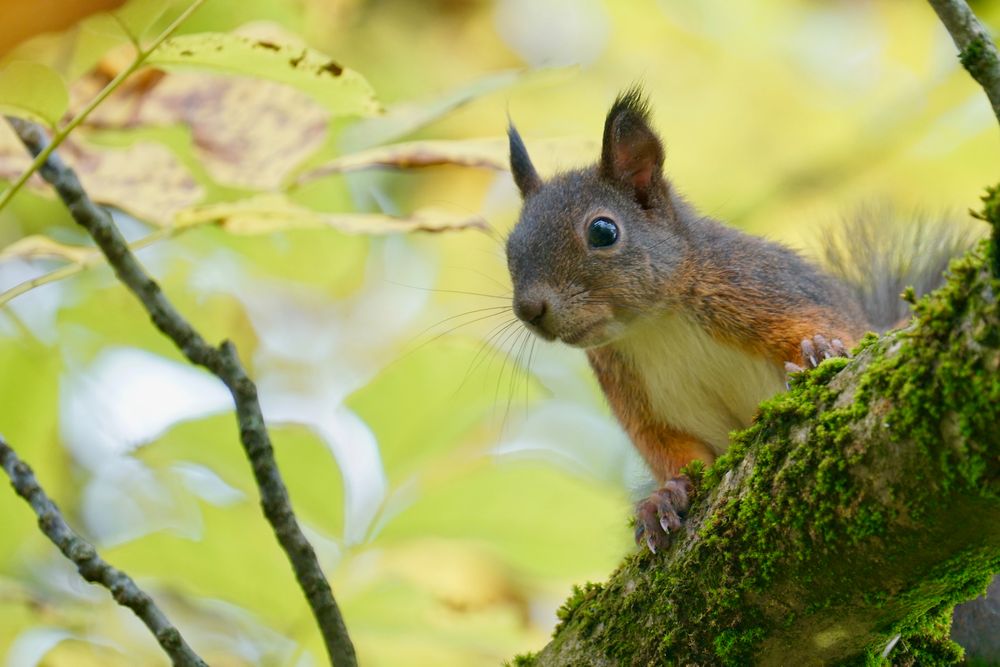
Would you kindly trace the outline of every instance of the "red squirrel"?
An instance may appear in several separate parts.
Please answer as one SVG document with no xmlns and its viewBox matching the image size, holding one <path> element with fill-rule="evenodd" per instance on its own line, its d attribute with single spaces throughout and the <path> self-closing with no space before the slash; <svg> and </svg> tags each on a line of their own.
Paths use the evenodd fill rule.
<svg viewBox="0 0 1000 667">
<path fill-rule="evenodd" d="M 598 164 L 541 180 L 514 125 L 509 125 L 510 167 L 524 204 L 507 242 L 507 258 L 514 291 L 513 312 L 537 336 L 584 349 L 614 414 L 662 487 L 637 506 L 636 536 L 654 552 L 669 543 L 669 533 L 678 529 L 687 509 L 690 483 L 679 471 L 695 458 L 709 464 L 729 447 L 729 432 L 749 426 L 761 401 L 785 389 L 788 370 L 814 366 L 828 356 L 845 354 L 873 324 L 857 292 L 788 248 L 726 226 L 693 210 L 663 175 L 664 147 L 650 124 L 649 107 L 637 86 L 620 95 L 607 114 Z"/>
</svg>

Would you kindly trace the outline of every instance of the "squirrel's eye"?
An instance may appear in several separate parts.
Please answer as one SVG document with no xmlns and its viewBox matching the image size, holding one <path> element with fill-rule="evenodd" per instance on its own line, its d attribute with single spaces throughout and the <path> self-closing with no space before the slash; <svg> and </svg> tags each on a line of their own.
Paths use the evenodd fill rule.
<svg viewBox="0 0 1000 667">
<path fill-rule="evenodd" d="M 612 245 L 617 241 L 619 233 L 617 225 L 611 220 L 605 217 L 600 217 L 595 219 L 589 224 L 588 231 L 588 242 L 592 248 L 607 247 Z"/>
</svg>

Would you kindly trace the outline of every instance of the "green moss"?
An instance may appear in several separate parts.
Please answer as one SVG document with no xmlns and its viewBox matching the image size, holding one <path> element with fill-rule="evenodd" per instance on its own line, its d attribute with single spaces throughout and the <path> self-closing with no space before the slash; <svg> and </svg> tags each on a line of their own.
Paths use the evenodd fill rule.
<svg viewBox="0 0 1000 667">
<path fill-rule="evenodd" d="M 582 586 L 574 585 L 572 589 L 571 595 L 556 612 L 557 617 L 559 621 L 553 632 L 554 636 L 558 634 L 563 625 L 580 612 L 581 607 L 587 602 L 594 599 L 604 588 L 600 583 L 587 582 Z"/>
<path fill-rule="evenodd" d="M 505 667 L 532 667 L 537 664 L 537 653 L 525 653 L 517 655 L 510 661 L 504 663 Z"/>
<path fill-rule="evenodd" d="M 983 41 L 981 38 L 975 38 L 969 43 L 965 49 L 960 52 L 959 57 L 960 61 L 967 70 L 971 73 L 979 66 L 980 62 L 987 54 L 987 50 Z"/>
<path fill-rule="evenodd" d="M 942 604 L 922 617 L 915 626 L 902 630 L 900 639 L 891 652 L 889 658 L 891 664 L 897 667 L 943 667 L 961 664 L 964 658 L 964 650 L 949 638 L 952 612 L 952 606 Z M 881 648 L 870 652 L 874 655 L 880 655 Z"/>
<path fill-rule="evenodd" d="M 752 662 L 753 654 L 752 650 L 756 643 L 765 636 L 765 630 L 761 628 L 752 628 L 743 630 L 726 630 L 717 635 L 714 641 L 715 652 L 724 665 L 746 665 Z"/>
<path fill-rule="evenodd" d="M 991 224 L 992 228 L 991 243 L 989 254 L 990 266 L 994 276 L 1000 277 L 1000 185 L 989 187 L 981 198 L 983 202 L 983 210 L 979 212 L 972 212 L 972 215 Z"/>
<path fill-rule="evenodd" d="M 695 459 L 690 462 L 680 470 L 680 475 L 686 475 L 690 480 L 696 491 L 702 486 L 704 479 L 704 475 L 707 468 L 705 464 L 701 460 Z"/>
</svg>

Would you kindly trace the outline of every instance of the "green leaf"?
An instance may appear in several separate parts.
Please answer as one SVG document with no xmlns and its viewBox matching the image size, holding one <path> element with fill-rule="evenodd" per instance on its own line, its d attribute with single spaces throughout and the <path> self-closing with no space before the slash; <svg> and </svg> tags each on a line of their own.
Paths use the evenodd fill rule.
<svg viewBox="0 0 1000 667">
<path fill-rule="evenodd" d="M 397 217 L 380 214 L 354 213 L 322 213 L 294 204 L 282 196 L 268 194 L 237 201 L 196 207 L 180 212 L 175 219 L 175 228 L 211 224 L 216 224 L 227 231 L 236 234 L 265 234 L 289 230 L 331 228 L 348 234 L 387 234 L 420 231 L 441 231 L 471 228 L 487 229 L 485 221 L 480 216 L 466 216 L 433 209 L 426 209 L 405 217 Z"/>
<path fill-rule="evenodd" d="M 276 457 L 296 510 L 300 518 L 326 534 L 340 538 L 343 530 L 344 498 L 340 470 L 331 452 L 318 437 L 304 427 L 291 425 L 270 428 Z M 258 493 L 251 477 L 244 452 L 238 441 L 238 430 L 233 414 L 228 413 L 177 424 L 154 443 L 140 449 L 136 455 L 155 470 L 165 470 L 177 462 L 191 462 L 209 468 L 228 484 L 244 492 L 248 498 L 256 498 Z"/>
<path fill-rule="evenodd" d="M 344 130 L 340 144 L 346 149 L 352 151 L 392 141 L 412 132 L 476 98 L 509 86 L 517 82 L 528 73 L 524 70 L 508 70 L 486 76 L 429 100 L 402 103 L 393 106 L 382 116 L 361 121 Z"/>
<path fill-rule="evenodd" d="M 13 61 L 0 70 L 0 113 L 31 119 L 54 128 L 69 106 L 68 92 L 62 78 L 52 69 L 39 63 L 26 61 Z"/>
<path fill-rule="evenodd" d="M 628 547 L 630 537 L 627 522 L 629 506 L 621 491 L 604 486 L 591 479 L 580 478 L 546 463 L 531 461 L 491 461 L 483 458 L 461 467 L 456 459 L 443 473 L 425 481 L 415 502 L 389 521 L 374 543 L 387 548 L 410 540 L 432 538 L 469 541 L 485 547 L 518 570 L 542 578 L 581 578 L 598 575 L 612 568 Z"/>
<path fill-rule="evenodd" d="M 420 469 L 437 469 L 459 449 L 468 448 L 470 433 L 492 414 L 498 417 L 511 410 L 520 411 L 538 390 L 500 351 L 484 346 L 481 341 L 446 335 L 438 342 L 432 337 L 439 333 L 435 330 L 427 333 L 431 340 L 387 366 L 374 380 L 348 397 L 347 405 L 369 424 L 377 438 L 387 474 L 392 482 L 400 481 Z M 486 315 L 474 313 L 485 321 L 500 326 L 512 319 L 508 309 L 498 309 Z M 451 327 L 464 320 L 457 319 L 450 322 Z"/>
<path fill-rule="evenodd" d="M 163 43 L 148 59 L 148 64 L 166 69 L 197 69 L 266 79 L 290 85 L 314 98 L 334 115 L 368 115 L 379 111 L 372 88 L 362 76 L 315 50 L 225 33 L 202 33 L 175 37 Z"/>
<path fill-rule="evenodd" d="M 145 34 L 167 10 L 170 6 L 176 4 L 176 0 L 129 0 L 125 5 L 112 12 L 122 26 L 134 40 L 140 40 Z"/>
</svg>

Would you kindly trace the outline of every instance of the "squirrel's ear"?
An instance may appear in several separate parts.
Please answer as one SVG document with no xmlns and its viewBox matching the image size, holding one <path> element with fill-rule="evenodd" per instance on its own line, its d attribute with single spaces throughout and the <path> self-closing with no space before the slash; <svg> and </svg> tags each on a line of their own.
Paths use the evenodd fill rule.
<svg viewBox="0 0 1000 667">
<path fill-rule="evenodd" d="M 645 208 L 650 207 L 654 190 L 661 181 L 664 152 L 661 142 L 650 126 L 648 104 L 640 88 L 636 86 L 619 95 L 608 114 L 605 123 L 600 168 L 601 174 L 607 178 L 620 182 L 632 189 L 638 202 Z"/>
<path fill-rule="evenodd" d="M 508 129 L 510 160 L 510 165 L 514 180 L 523 197 L 526 198 L 540 188 L 542 184 L 541 180 L 532 164 L 523 141 L 514 125 L 510 123 Z"/>
</svg>

